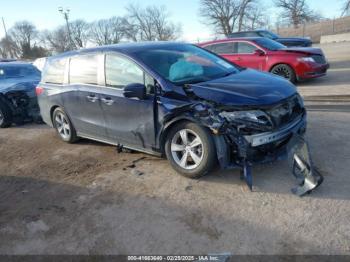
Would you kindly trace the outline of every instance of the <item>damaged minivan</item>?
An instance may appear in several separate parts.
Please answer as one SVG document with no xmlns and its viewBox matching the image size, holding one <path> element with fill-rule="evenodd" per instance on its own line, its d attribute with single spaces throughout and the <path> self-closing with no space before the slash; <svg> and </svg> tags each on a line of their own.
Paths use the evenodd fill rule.
<svg viewBox="0 0 350 262">
<path fill-rule="evenodd" d="M 239 168 L 248 186 L 252 188 L 251 166 L 256 163 L 266 163 L 289 156 L 293 173 L 298 179 L 299 185 L 292 190 L 299 196 L 309 192 L 320 184 L 322 179 L 313 169 L 306 142 L 303 138 L 306 128 L 306 113 L 302 99 L 293 85 L 281 77 L 249 69 L 241 68 L 210 52 L 190 44 L 163 42 L 121 44 L 68 52 L 48 59 L 43 72 L 42 80 L 36 90 L 43 120 L 49 125 L 55 128 L 62 140 L 72 143 L 83 137 L 115 145 L 120 149 L 126 148 L 166 157 L 175 170 L 187 177 L 196 178 L 206 174 L 218 163 L 222 169 Z"/>
</svg>

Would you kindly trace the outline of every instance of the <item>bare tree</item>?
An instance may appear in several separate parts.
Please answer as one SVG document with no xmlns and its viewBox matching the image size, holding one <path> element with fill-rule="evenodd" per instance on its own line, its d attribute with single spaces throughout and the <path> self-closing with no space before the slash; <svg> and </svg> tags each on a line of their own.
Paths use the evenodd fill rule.
<svg viewBox="0 0 350 262">
<path fill-rule="evenodd" d="M 236 25 L 237 19 L 239 18 L 240 10 L 240 6 L 238 0 L 201 0 L 200 5 L 200 15 L 204 18 L 204 22 L 209 25 L 213 26 L 218 34 L 223 34 L 227 36 L 234 32 Z"/>
<path fill-rule="evenodd" d="M 45 46 L 53 53 L 59 53 L 71 50 L 71 46 L 69 37 L 67 33 L 66 32 L 66 28 L 65 26 L 61 26 L 56 29 L 52 31 L 48 31 L 48 30 L 42 32 L 41 35 L 41 39 L 44 44 L 45 42 Z"/>
<path fill-rule="evenodd" d="M 296 28 L 301 24 L 305 22 L 315 21 L 320 19 L 320 15 L 315 13 L 315 12 L 310 9 L 305 0 L 275 0 L 275 5 L 283 10 L 283 12 L 281 16 L 282 19 L 287 20 L 289 24 L 291 24 Z"/>
<path fill-rule="evenodd" d="M 37 37 L 38 33 L 35 26 L 30 22 L 26 21 L 22 21 L 15 23 L 15 24 L 9 31 L 9 38 L 15 44 L 16 52 L 20 57 L 25 58 L 30 58 L 30 54 L 31 50 L 35 45 L 35 41 Z"/>
<path fill-rule="evenodd" d="M 343 16 L 347 14 L 349 14 L 350 10 L 350 0 L 346 0 L 344 3 L 342 15 Z"/>
<path fill-rule="evenodd" d="M 256 1 L 257 0 L 241 0 L 239 3 L 239 10 L 238 27 L 238 31 L 241 31 L 243 26 L 244 26 L 244 20 L 249 13 L 250 12 L 247 12 Z"/>
<path fill-rule="evenodd" d="M 98 45 L 102 45 L 115 44 L 120 42 L 123 37 L 124 33 L 124 19 L 123 19 L 119 17 L 111 17 L 113 18 L 99 20 L 91 24 L 90 33 L 89 35 L 92 42 Z"/>
<path fill-rule="evenodd" d="M 0 40 L 0 57 L 5 58 L 16 58 L 20 57 L 21 54 L 20 54 L 15 42 L 11 39 L 12 38 L 8 36 L 6 37 L 5 37 Z"/>
<path fill-rule="evenodd" d="M 261 28 L 265 28 L 269 26 L 270 22 L 269 17 L 264 13 L 263 8 L 258 5 L 253 5 L 248 8 L 247 12 L 243 25 L 245 30 L 255 30 Z"/>
<path fill-rule="evenodd" d="M 87 41 L 88 43 L 89 33 L 89 26 L 84 20 L 78 19 L 80 20 L 76 20 L 69 23 L 70 28 L 71 38 L 75 48 L 78 49 L 86 47 Z"/>
<path fill-rule="evenodd" d="M 128 38 L 133 40 L 152 41 L 156 40 L 160 41 L 173 40 L 177 39 L 181 33 L 181 26 L 170 22 L 168 18 L 169 14 L 165 7 L 150 6 L 143 8 L 132 4 L 126 7 L 128 13 L 125 19 L 125 33 Z"/>
</svg>

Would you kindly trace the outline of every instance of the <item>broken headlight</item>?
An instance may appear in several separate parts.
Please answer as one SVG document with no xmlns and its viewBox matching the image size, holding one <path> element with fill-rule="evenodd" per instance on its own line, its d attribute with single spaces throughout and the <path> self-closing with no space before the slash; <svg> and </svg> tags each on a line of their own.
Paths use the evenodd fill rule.
<svg viewBox="0 0 350 262">
<path fill-rule="evenodd" d="M 224 111 L 220 113 L 220 116 L 224 118 L 229 122 L 236 122 L 244 124 L 247 123 L 264 126 L 272 126 L 270 119 L 266 113 L 260 110 L 253 110 L 249 111 L 234 111 L 230 112 Z"/>
</svg>

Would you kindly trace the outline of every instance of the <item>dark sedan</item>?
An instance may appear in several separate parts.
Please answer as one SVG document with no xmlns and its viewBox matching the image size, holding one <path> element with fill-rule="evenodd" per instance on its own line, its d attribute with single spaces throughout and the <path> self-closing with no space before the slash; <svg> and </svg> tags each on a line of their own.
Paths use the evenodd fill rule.
<svg viewBox="0 0 350 262">
<path fill-rule="evenodd" d="M 27 120 L 36 120 L 40 119 L 39 109 L 35 92 L 35 87 L 39 82 L 42 74 L 32 64 L 19 62 L 4 62 L 0 64 L 0 128 L 10 127 L 12 123 L 21 124 Z"/>
<path fill-rule="evenodd" d="M 312 42 L 309 38 L 291 37 L 285 38 L 281 37 L 276 34 L 266 30 L 257 30 L 253 31 L 236 32 L 229 35 L 229 38 L 250 37 L 263 37 L 271 39 L 276 41 L 288 47 L 308 47 L 312 46 Z"/>
</svg>

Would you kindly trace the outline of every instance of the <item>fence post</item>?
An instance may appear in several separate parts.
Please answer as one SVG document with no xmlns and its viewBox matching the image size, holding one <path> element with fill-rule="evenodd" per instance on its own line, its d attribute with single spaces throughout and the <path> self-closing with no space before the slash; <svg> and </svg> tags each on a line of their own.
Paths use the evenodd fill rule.
<svg viewBox="0 0 350 262">
<path fill-rule="evenodd" d="M 335 18 L 333 18 L 332 25 L 332 32 L 334 35 L 335 31 Z"/>
</svg>

